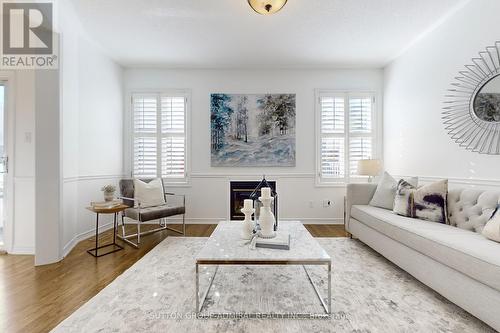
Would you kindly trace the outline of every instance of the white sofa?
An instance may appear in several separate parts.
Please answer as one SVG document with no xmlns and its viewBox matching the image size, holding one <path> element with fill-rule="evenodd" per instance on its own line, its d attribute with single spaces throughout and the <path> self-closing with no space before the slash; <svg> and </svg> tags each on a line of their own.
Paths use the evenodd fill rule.
<svg viewBox="0 0 500 333">
<path fill-rule="evenodd" d="M 448 217 L 451 225 L 447 225 L 399 216 L 388 210 L 368 205 L 376 189 L 376 184 L 348 184 L 346 194 L 345 221 L 347 231 L 422 282 L 500 332 L 500 243 L 488 240 L 476 231 L 480 231 L 500 201 L 500 192 L 468 190 L 451 190 L 448 196 Z"/>
</svg>

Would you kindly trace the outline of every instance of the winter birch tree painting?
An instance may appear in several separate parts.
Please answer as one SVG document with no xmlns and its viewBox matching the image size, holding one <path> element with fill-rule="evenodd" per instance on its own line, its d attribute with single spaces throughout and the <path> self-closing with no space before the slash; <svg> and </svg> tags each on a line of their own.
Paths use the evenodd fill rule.
<svg viewBox="0 0 500 333">
<path fill-rule="evenodd" d="M 273 94 L 251 95 L 229 94 L 211 94 L 211 166 L 243 166 L 247 167 L 258 166 L 295 166 L 295 123 L 296 105 L 295 94 Z"/>
</svg>

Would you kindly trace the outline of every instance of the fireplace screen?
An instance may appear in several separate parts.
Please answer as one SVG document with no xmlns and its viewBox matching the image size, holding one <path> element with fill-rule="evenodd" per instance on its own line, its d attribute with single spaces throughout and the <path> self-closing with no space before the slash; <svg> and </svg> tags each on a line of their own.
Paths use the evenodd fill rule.
<svg viewBox="0 0 500 333">
<path fill-rule="evenodd" d="M 244 214 L 240 212 L 245 199 L 250 199 L 250 196 L 254 190 L 260 183 L 260 181 L 230 181 L 230 220 L 244 220 Z M 268 181 L 269 184 L 273 192 L 276 192 L 276 181 Z"/>
</svg>

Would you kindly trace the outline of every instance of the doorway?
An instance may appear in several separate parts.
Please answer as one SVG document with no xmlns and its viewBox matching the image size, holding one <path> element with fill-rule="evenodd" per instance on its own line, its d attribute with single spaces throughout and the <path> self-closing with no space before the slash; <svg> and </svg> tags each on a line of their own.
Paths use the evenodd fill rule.
<svg viewBox="0 0 500 333">
<path fill-rule="evenodd" d="M 5 210 L 5 177 L 8 170 L 7 166 L 8 162 L 5 135 L 6 131 L 5 130 L 6 125 L 5 120 L 5 87 L 6 89 L 5 82 L 0 81 L 0 250 L 5 250 L 5 227 L 6 217 Z"/>
</svg>

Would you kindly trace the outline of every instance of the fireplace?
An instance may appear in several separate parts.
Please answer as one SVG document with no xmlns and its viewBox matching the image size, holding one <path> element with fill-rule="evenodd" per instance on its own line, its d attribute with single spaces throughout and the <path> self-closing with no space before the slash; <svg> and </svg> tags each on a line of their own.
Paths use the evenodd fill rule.
<svg viewBox="0 0 500 333">
<path fill-rule="evenodd" d="M 243 201 L 249 198 L 254 189 L 259 185 L 260 181 L 230 181 L 230 220 L 244 220 L 244 215 L 240 211 L 243 206 Z M 276 191 L 276 181 L 268 181 L 272 191 Z"/>
</svg>

